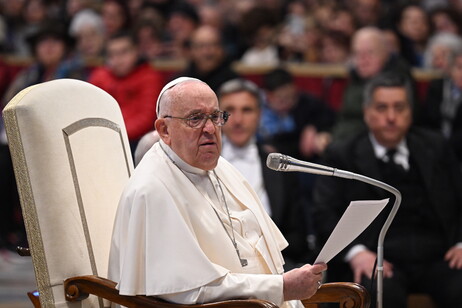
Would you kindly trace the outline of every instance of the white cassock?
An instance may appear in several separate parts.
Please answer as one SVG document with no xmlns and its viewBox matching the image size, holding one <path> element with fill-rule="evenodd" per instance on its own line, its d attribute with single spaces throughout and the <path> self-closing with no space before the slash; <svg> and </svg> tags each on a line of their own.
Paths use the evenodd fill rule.
<svg viewBox="0 0 462 308">
<path fill-rule="evenodd" d="M 220 158 L 215 171 L 205 171 L 186 164 L 161 140 L 148 151 L 137 167 L 122 195 L 115 222 L 109 264 L 109 279 L 118 282 L 117 287 L 122 295 L 141 295 L 155 296 L 174 302 L 191 304 L 241 298 L 257 298 L 271 301 L 278 305 L 303 306 L 299 301 L 283 302 L 283 260 L 281 252 L 288 244 L 278 229 L 266 213 L 249 183 L 225 159 Z M 243 267 L 231 239 L 233 233 L 242 259 L 247 259 L 248 265 Z M 232 226 L 229 219 L 225 205 L 229 208 Z"/>
</svg>

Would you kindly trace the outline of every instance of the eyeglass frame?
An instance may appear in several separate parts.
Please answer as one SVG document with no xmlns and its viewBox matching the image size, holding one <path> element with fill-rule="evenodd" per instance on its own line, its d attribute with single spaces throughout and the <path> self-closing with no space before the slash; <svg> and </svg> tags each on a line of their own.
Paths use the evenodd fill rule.
<svg viewBox="0 0 462 308">
<path fill-rule="evenodd" d="M 169 115 L 166 115 L 161 118 L 165 118 L 178 119 L 184 121 L 184 122 L 187 126 L 192 128 L 195 129 L 203 128 L 209 119 L 210 119 L 213 125 L 220 127 L 224 125 L 228 121 L 229 117 L 231 114 L 229 112 L 225 111 L 218 110 L 209 114 L 203 113 L 196 113 L 191 115 L 187 117 L 177 117 Z M 202 121 L 204 121 L 202 123 L 196 126 L 194 126 L 190 125 L 189 121 L 191 121 L 193 117 L 197 117 L 195 116 L 199 116 L 203 117 Z M 212 117 L 217 114 L 219 115 L 219 119 L 223 119 L 223 123 L 215 123 Z"/>
</svg>

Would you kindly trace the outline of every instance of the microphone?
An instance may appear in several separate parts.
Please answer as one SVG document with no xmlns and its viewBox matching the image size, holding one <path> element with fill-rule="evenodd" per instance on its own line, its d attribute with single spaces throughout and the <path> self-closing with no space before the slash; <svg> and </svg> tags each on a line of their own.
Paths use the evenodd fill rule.
<svg viewBox="0 0 462 308">
<path fill-rule="evenodd" d="M 302 161 L 283 154 L 277 153 L 270 153 L 267 158 L 266 164 L 268 168 L 276 171 L 291 172 L 302 172 L 321 175 L 333 176 L 350 179 L 355 179 L 355 175 L 354 173 L 330 167 L 308 162 Z"/>
<path fill-rule="evenodd" d="M 384 257 L 383 245 L 384 239 L 389 227 L 397 212 L 401 202 L 401 193 L 395 188 L 383 182 L 358 174 L 322 165 L 298 160 L 286 155 L 279 153 L 269 153 L 266 164 L 268 168 L 276 171 L 291 172 L 296 171 L 320 175 L 333 176 L 341 178 L 356 180 L 370 184 L 388 191 L 395 196 L 395 201 L 390 213 L 381 229 L 378 240 L 377 255 L 377 308 L 383 308 L 383 255 Z"/>
</svg>

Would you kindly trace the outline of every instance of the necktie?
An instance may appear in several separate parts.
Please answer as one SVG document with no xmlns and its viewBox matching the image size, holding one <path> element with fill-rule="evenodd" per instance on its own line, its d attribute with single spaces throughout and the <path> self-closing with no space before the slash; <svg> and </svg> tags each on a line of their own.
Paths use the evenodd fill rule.
<svg viewBox="0 0 462 308">
<path fill-rule="evenodd" d="M 404 168 L 401 164 L 397 164 L 394 159 L 397 150 L 393 148 L 391 149 L 387 149 L 387 151 L 385 155 L 388 158 L 386 164 L 392 171 L 398 174 L 405 174 L 406 170 Z"/>
</svg>

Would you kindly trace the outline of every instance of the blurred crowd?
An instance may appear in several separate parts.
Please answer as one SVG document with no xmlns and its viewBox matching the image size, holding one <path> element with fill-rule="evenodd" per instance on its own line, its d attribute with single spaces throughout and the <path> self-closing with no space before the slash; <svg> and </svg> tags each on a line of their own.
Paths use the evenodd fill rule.
<svg viewBox="0 0 462 308">
<path fill-rule="evenodd" d="M 179 60 L 185 63 L 184 69 L 175 74 L 199 78 L 224 97 L 234 92 L 219 92 L 223 84 L 240 77 L 231 65 L 237 61 L 248 66 L 275 68 L 266 70 L 257 91 L 241 86 L 254 96 L 248 107 L 231 106 L 232 110 L 242 109 L 242 117 L 232 113 L 227 140 L 244 136 L 242 145 L 253 140 L 267 152 L 279 151 L 301 159 L 316 161 L 321 159 L 324 151 L 332 141 L 346 139 L 367 128 L 363 119 L 363 92 L 368 81 L 383 73 L 393 73 L 404 77 L 411 90 L 413 125 L 424 126 L 440 133 L 448 141 L 460 162 L 462 158 L 462 112 L 458 108 L 462 99 L 462 0 L 386 0 L 93 0 L 0 0 L 0 104 L 2 108 L 21 90 L 31 85 L 58 78 L 73 78 L 85 80 L 105 90 L 117 100 L 121 108 L 133 153 L 142 137 L 152 133 L 157 95 L 167 79 L 152 66 L 154 60 Z M 320 97 L 303 91 L 291 72 L 284 65 L 288 63 L 334 64 L 348 69 L 347 83 L 338 109 L 334 110 Z M 25 243 L 18 212 L 18 201 L 5 133 L 0 120 L 0 190 L 1 213 L 0 248 Z M 311 251 L 317 250 L 310 207 L 306 205 L 294 216 L 303 217 L 302 239 Z M 419 95 L 412 71 L 413 67 L 438 71 L 438 77 L 430 81 L 425 95 Z M 315 178 L 301 174 L 298 182 L 303 202 L 311 203 Z M 29 59 L 20 71 L 11 70 L 9 56 Z M 306 251 L 293 258 L 295 263 L 306 261 Z M 254 128 L 251 121 L 259 121 Z M 234 149 L 231 154 L 240 154 Z"/>
<path fill-rule="evenodd" d="M 350 55 L 349 48 L 352 35 L 359 29 L 366 26 L 376 26 L 386 32 L 387 44 L 391 52 L 401 54 L 410 65 L 418 67 L 443 67 L 442 51 L 431 53 L 432 46 L 442 40 L 451 41 L 451 46 L 460 45 L 460 38 L 462 5 L 459 0 L 384 1 L 372 0 L 321 1 L 311 0 L 141 0 L 22 0 L 10 1 L 2 0 L 1 4 L 0 33 L 0 45 L 3 53 L 21 56 L 33 56 L 29 40 L 45 21 L 54 20 L 57 27 L 64 27 L 73 42 L 72 54 L 87 58 L 104 56 L 106 39 L 120 31 L 133 31 L 139 45 L 141 55 L 149 60 L 160 59 L 175 59 L 188 57 L 191 48 L 190 39 L 192 34 L 199 26 L 208 25 L 218 30 L 222 36 L 226 52 L 230 60 L 240 60 L 249 65 L 272 65 L 287 61 L 322 63 L 347 63 Z M 444 39 L 440 38 L 442 33 L 446 34 Z"/>
</svg>

